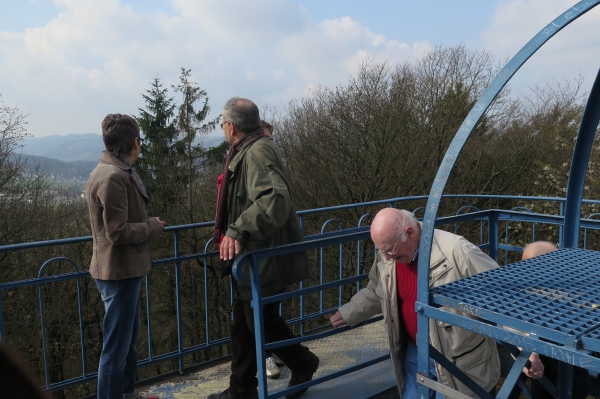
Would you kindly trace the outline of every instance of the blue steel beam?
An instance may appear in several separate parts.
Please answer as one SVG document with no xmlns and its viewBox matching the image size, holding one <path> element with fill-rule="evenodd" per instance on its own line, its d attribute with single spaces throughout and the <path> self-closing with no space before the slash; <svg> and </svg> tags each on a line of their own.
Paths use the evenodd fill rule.
<svg viewBox="0 0 600 399">
<path fill-rule="evenodd" d="M 507 342 L 528 351 L 539 353 L 549 356 L 566 363 L 600 373 L 600 358 L 595 357 L 590 354 L 568 347 L 561 347 L 538 339 L 533 336 L 529 336 L 521 334 L 463 316 L 438 309 L 418 302 L 419 314 L 429 318 L 431 318 L 487 336 L 503 342 Z"/>
</svg>

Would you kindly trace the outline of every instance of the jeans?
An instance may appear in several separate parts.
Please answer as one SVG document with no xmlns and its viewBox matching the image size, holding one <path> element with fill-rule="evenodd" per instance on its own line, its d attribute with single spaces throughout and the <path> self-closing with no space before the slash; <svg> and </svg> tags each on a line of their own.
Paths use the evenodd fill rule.
<svg viewBox="0 0 600 399">
<path fill-rule="evenodd" d="M 100 359 L 98 373 L 98 399 L 121 399 L 125 396 L 131 396 L 135 394 L 134 384 L 136 379 L 137 359 L 137 345 L 140 327 L 139 318 L 139 293 L 143 277 L 137 277 L 120 280 L 95 280 L 103 301 L 105 309 L 105 316 L 103 322 L 103 347 Z"/>
<path fill-rule="evenodd" d="M 418 385 L 416 381 L 417 375 L 417 364 L 418 354 L 416 345 L 409 339 L 408 341 L 404 366 L 405 384 L 403 392 L 403 399 L 414 399 L 418 398 Z M 435 362 L 430 357 L 430 372 L 434 380 L 437 380 L 437 373 L 435 367 Z M 444 399 L 444 397 L 441 393 L 431 390 L 430 391 L 430 399 Z"/>
</svg>

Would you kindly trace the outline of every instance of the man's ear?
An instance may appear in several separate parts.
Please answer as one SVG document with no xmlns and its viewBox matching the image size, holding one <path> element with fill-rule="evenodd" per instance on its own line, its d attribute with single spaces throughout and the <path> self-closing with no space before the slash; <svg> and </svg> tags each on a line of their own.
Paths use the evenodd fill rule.
<svg viewBox="0 0 600 399">
<path fill-rule="evenodd" d="M 407 236 L 408 237 L 412 237 L 410 236 L 414 235 L 414 230 L 411 226 L 407 226 L 404 230 L 404 231 Z"/>
</svg>

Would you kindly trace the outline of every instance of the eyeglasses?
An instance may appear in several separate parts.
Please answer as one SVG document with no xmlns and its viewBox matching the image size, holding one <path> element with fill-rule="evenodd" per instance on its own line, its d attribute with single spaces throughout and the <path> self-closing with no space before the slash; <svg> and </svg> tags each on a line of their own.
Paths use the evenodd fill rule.
<svg viewBox="0 0 600 399">
<path fill-rule="evenodd" d="M 142 137 L 138 137 L 139 144 L 140 146 L 143 145 L 143 144 L 145 140 L 146 139 L 140 138 Z"/>
<path fill-rule="evenodd" d="M 223 129 L 223 125 L 229 122 L 230 122 L 230 120 L 226 120 L 228 121 L 225 121 L 221 123 L 220 124 L 221 129 Z"/>
<path fill-rule="evenodd" d="M 393 256 L 393 254 L 402 235 L 402 233 L 398 238 L 392 250 L 391 251 L 387 251 L 380 249 L 377 250 L 383 255 Z"/>
</svg>

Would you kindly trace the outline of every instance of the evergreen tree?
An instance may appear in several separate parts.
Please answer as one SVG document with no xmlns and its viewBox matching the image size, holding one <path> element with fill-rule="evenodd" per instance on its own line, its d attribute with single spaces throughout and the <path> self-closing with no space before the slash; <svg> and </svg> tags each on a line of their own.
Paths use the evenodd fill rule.
<svg viewBox="0 0 600 399">
<path fill-rule="evenodd" d="M 197 134 L 206 134 L 215 129 L 219 121 L 220 115 L 212 120 L 205 122 L 210 112 L 210 108 L 208 102 L 207 92 L 201 88 L 191 80 L 191 70 L 181 67 L 180 84 L 173 86 L 174 91 L 182 94 L 182 103 L 178 106 L 177 127 L 179 131 L 179 140 L 176 144 L 176 150 L 180 164 L 185 173 L 187 181 L 187 202 L 189 223 L 193 223 L 193 205 L 194 189 L 193 184 L 197 179 L 197 172 L 203 168 L 201 162 L 205 157 L 205 152 L 202 145 L 202 138 Z M 198 103 L 200 103 L 200 109 L 196 108 Z"/>
<path fill-rule="evenodd" d="M 142 153 L 137 162 L 136 168 L 146 186 L 151 203 L 151 213 L 157 215 L 167 213 L 169 205 L 177 204 L 176 191 L 171 187 L 180 180 L 179 163 L 174 149 L 178 139 L 178 132 L 174 121 L 176 106 L 173 98 L 168 96 L 168 89 L 164 88 L 159 78 L 155 77 L 151 82 L 151 88 L 146 90 L 146 94 L 141 94 L 145 102 L 145 109 L 139 108 L 139 116 L 135 117 L 145 138 L 145 142 L 142 146 Z"/>
</svg>

